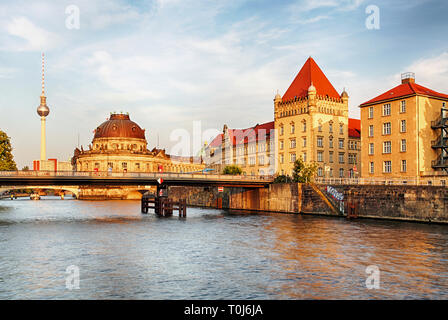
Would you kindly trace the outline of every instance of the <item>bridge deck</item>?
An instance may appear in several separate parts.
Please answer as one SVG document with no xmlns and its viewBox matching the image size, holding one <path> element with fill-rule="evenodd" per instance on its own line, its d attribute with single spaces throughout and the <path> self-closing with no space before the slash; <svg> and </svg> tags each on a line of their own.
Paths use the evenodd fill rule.
<svg viewBox="0 0 448 320">
<path fill-rule="evenodd" d="M 273 178 L 269 176 L 240 176 L 209 174 L 193 173 L 120 173 L 98 172 L 63 172 L 41 171 L 5 171 L 0 173 L 0 186 L 13 186 L 18 185 L 22 186 L 33 185 L 45 186 L 46 185 L 55 185 L 60 186 L 69 185 L 71 186 L 78 185 L 158 185 L 158 178 L 163 179 L 163 184 L 168 185 L 213 186 L 244 187 L 264 187 L 272 183 Z"/>
</svg>

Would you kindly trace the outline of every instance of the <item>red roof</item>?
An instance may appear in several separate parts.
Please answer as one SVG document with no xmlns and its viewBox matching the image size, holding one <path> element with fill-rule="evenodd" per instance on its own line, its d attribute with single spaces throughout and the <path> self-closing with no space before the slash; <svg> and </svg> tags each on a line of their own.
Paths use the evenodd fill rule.
<svg viewBox="0 0 448 320">
<path fill-rule="evenodd" d="M 412 82 L 407 83 L 403 83 L 388 91 L 360 105 L 360 107 L 367 105 L 374 104 L 379 102 L 384 101 L 395 99 L 406 96 L 419 94 L 420 95 L 424 95 L 439 98 L 448 99 L 448 95 L 437 92 L 417 84 Z"/>
<path fill-rule="evenodd" d="M 340 96 L 322 71 L 314 60 L 310 57 L 305 63 L 297 75 L 284 95 L 282 99 L 283 101 L 287 101 L 297 97 L 297 98 L 301 97 L 302 98 L 308 96 L 308 88 L 313 84 L 317 91 L 317 95 L 323 96 L 327 96 L 334 98 L 340 99 Z"/>
<path fill-rule="evenodd" d="M 360 119 L 356 119 L 350 118 L 348 120 L 348 133 L 349 137 L 354 138 L 360 138 L 361 130 L 361 123 Z"/>
<path fill-rule="evenodd" d="M 228 129 L 229 137 L 232 145 L 236 145 L 244 143 L 245 144 L 249 142 L 258 141 L 264 141 L 268 139 L 272 131 L 270 130 L 274 130 L 274 121 L 262 124 L 258 124 L 253 127 L 245 129 Z M 209 146 L 212 147 L 219 147 L 222 143 L 223 138 L 223 134 L 218 134 L 220 135 L 216 136 Z"/>
</svg>

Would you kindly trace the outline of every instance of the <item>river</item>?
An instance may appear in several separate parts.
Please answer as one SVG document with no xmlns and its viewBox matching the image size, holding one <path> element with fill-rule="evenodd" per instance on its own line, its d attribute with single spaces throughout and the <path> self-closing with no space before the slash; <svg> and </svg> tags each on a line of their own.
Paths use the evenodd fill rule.
<svg viewBox="0 0 448 320">
<path fill-rule="evenodd" d="M 259 214 L 188 207 L 187 218 L 170 217 L 161 219 L 153 214 L 141 215 L 139 201 L 79 201 L 68 198 L 61 200 L 55 197 L 44 197 L 39 202 L 26 199 L 0 200 L 0 299 L 431 299 L 448 299 L 448 226 L 389 221 L 363 220 L 284 214 Z M 67 286 L 67 278 L 74 274 L 66 271 L 70 265 L 79 270 L 79 289 Z M 367 288 L 366 281 L 371 274 L 365 271 L 370 266 L 377 268 L 376 288 Z"/>
</svg>

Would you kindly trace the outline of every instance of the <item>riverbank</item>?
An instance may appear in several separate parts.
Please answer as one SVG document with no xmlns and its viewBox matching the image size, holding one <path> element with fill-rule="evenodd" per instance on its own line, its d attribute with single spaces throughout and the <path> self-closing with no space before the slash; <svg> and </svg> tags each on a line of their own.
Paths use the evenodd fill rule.
<svg viewBox="0 0 448 320">
<path fill-rule="evenodd" d="M 439 186 L 408 186 L 374 185 L 317 185 L 291 183 L 287 184 L 273 184 L 266 188 L 255 189 L 235 188 L 225 188 L 223 192 L 218 192 L 217 187 L 170 187 L 169 196 L 175 200 L 186 198 L 188 205 L 193 206 L 234 210 L 243 210 L 263 212 L 286 213 L 346 217 L 351 205 L 355 208 L 356 218 L 376 219 L 444 224 L 448 224 L 448 188 Z M 340 194 L 337 199 L 335 193 Z M 331 193 L 326 191 L 331 189 Z"/>
</svg>

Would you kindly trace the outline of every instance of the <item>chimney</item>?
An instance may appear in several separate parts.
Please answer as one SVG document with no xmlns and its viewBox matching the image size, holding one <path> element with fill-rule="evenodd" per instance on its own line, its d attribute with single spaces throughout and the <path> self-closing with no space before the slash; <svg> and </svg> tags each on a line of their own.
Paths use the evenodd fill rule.
<svg viewBox="0 0 448 320">
<path fill-rule="evenodd" d="M 415 73 L 411 72 L 406 72 L 408 73 L 402 73 L 401 76 L 402 84 L 411 83 L 415 83 Z"/>
</svg>

